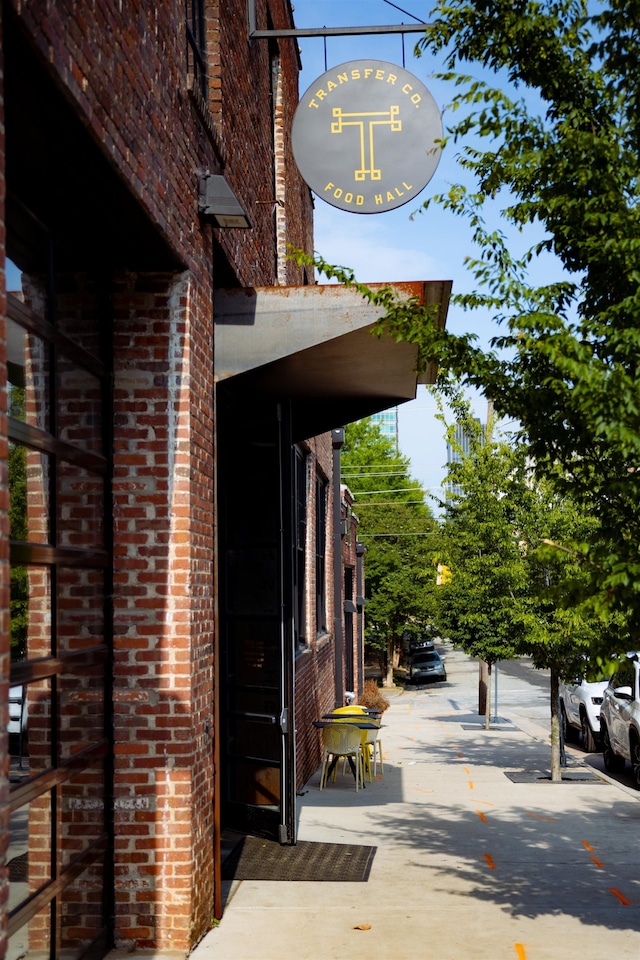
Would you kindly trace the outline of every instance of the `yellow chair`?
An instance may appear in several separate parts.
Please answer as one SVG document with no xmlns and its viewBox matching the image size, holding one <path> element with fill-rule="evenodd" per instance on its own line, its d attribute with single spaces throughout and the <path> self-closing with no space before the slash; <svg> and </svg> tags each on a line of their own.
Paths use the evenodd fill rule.
<svg viewBox="0 0 640 960">
<path fill-rule="evenodd" d="M 381 743 L 378 738 L 378 730 L 360 729 L 362 745 L 362 757 L 364 768 L 364 774 L 368 775 L 369 782 L 372 782 L 374 776 L 377 776 L 378 756 L 382 775 L 384 771 Z M 336 721 L 344 723 L 357 722 L 365 718 L 368 722 L 375 723 L 378 728 L 380 727 L 380 718 L 371 717 L 365 707 L 355 704 L 343 707 L 337 708 L 332 713 L 341 715 Z"/>
<path fill-rule="evenodd" d="M 371 720 L 378 725 L 375 730 L 367 730 L 363 731 L 367 734 L 366 743 L 366 753 L 370 782 L 372 781 L 371 770 L 371 765 L 373 761 L 373 777 L 377 777 L 377 773 L 378 757 L 380 763 L 381 775 L 384 774 L 382 747 L 379 737 L 380 720 Z"/>
<path fill-rule="evenodd" d="M 323 755 L 320 778 L 320 789 L 325 788 L 330 767 L 334 763 L 334 772 L 340 759 L 353 759 L 353 764 L 355 771 L 355 788 L 357 793 L 361 785 L 363 758 L 361 730 L 347 723 L 338 722 L 329 724 L 322 728 Z"/>
</svg>

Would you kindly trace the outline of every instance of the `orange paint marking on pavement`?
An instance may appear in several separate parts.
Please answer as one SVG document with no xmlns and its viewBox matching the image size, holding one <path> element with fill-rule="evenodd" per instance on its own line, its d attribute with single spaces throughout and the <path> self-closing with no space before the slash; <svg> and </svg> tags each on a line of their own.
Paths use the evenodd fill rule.
<svg viewBox="0 0 640 960">
<path fill-rule="evenodd" d="M 615 888 L 610 888 L 610 890 L 618 899 L 622 905 L 629 906 L 631 901 L 628 901 L 626 897 Z"/>
<path fill-rule="evenodd" d="M 595 853 L 594 849 L 588 842 L 583 840 L 582 845 L 591 853 Z"/>
<path fill-rule="evenodd" d="M 474 785 L 473 781 L 469 781 L 469 789 L 472 790 L 474 789 Z"/>
<path fill-rule="evenodd" d="M 463 769 L 463 770 L 466 774 L 470 774 L 470 770 L 469 768 L 465 766 Z"/>
<path fill-rule="evenodd" d="M 431 794 L 435 791 L 429 790 L 425 788 L 415 787 L 413 787 L 410 789 Z M 382 779 L 382 777 L 378 776 L 377 779 Z"/>
<path fill-rule="evenodd" d="M 485 852 L 484 857 L 490 869 L 495 869 L 495 864 L 490 854 L 486 853 Z"/>
<path fill-rule="evenodd" d="M 518 960 L 526 960 L 526 952 L 523 944 L 517 943 L 515 945 L 516 953 Z"/>
<path fill-rule="evenodd" d="M 474 800 L 474 802 L 479 802 L 483 804 L 492 806 L 493 807 L 497 805 L 493 802 L 481 800 Z"/>
<path fill-rule="evenodd" d="M 598 868 L 604 869 L 604 864 L 603 864 L 594 856 L 589 857 Z"/>
<path fill-rule="evenodd" d="M 483 812 L 478 810 L 477 813 L 482 822 L 485 823 L 487 822 L 487 819 Z"/>
<path fill-rule="evenodd" d="M 458 758 L 462 758 L 463 757 L 463 753 L 462 752 L 458 752 L 457 755 Z"/>
<path fill-rule="evenodd" d="M 527 812 L 526 816 L 536 819 L 548 822 L 556 822 L 556 819 L 532 814 Z"/>
</svg>

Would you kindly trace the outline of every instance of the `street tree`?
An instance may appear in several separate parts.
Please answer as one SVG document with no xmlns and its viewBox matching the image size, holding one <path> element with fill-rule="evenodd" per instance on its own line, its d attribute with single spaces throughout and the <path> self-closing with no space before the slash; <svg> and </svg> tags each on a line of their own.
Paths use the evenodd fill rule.
<svg viewBox="0 0 640 960">
<path fill-rule="evenodd" d="M 369 418 L 347 425 L 341 459 L 343 480 L 355 497 L 354 509 L 359 519 L 358 536 L 366 546 L 365 572 L 365 638 L 368 649 L 376 652 L 382 666 L 384 685 L 393 685 L 393 670 L 398 664 L 404 636 L 424 632 L 432 616 L 432 599 L 435 586 L 435 570 L 432 563 L 434 520 L 421 485 L 411 478 L 409 459 L 397 453 L 394 442 L 383 436 L 379 426 Z"/>
<path fill-rule="evenodd" d="M 468 405 L 458 397 L 450 396 L 449 401 L 455 411 L 455 421 L 447 425 L 447 438 L 455 457 L 448 465 L 446 481 L 445 518 L 439 534 L 438 555 L 441 571 L 446 571 L 436 591 L 436 626 L 452 643 L 488 666 L 486 679 L 481 675 L 480 682 L 486 685 L 485 696 L 480 698 L 485 717 L 485 729 L 490 725 L 491 676 L 494 663 L 519 655 L 528 627 L 528 569 L 519 546 L 519 494 L 524 489 L 522 451 L 490 436 L 491 420 L 484 426 L 471 415 Z"/>
<path fill-rule="evenodd" d="M 616 614 L 597 615 L 590 604 L 583 602 L 584 588 L 589 575 L 583 561 L 582 546 L 585 542 L 597 543 L 599 521 L 565 495 L 559 495 L 546 480 L 532 477 L 523 501 L 518 534 L 521 553 L 527 565 L 529 585 L 529 603 L 526 618 L 526 629 L 520 652 L 531 657 L 535 668 L 548 670 L 550 675 L 550 704 L 551 780 L 562 780 L 561 760 L 562 756 L 559 686 L 561 680 L 572 682 L 576 676 L 585 676 L 590 652 L 594 649 L 611 648 L 621 641 L 616 632 L 625 624 Z"/>
<path fill-rule="evenodd" d="M 450 576 L 438 590 L 437 622 L 463 650 L 492 664 L 508 656 L 530 656 L 536 668 L 550 671 L 551 778 L 561 780 L 561 751 L 559 713 L 559 682 L 584 674 L 587 657 L 594 646 L 612 642 L 619 625 L 614 617 L 596 616 L 590 606 L 580 601 L 586 575 L 580 549 L 585 541 L 596 542 L 599 522 L 566 496 L 560 496 L 550 482 L 536 477 L 527 447 L 520 441 L 495 438 L 491 415 L 485 428 L 471 415 L 470 406 L 454 386 L 443 384 L 455 421 L 448 423 L 440 402 L 440 418 L 445 425 L 450 446 L 456 452 L 449 466 L 442 550 Z M 484 724 L 489 724 L 488 696 Z"/>
<path fill-rule="evenodd" d="M 640 61 L 639 0 L 602 0 L 596 5 L 585 0 L 438 0 L 431 23 L 420 43 L 421 52 L 445 61 L 444 77 L 454 89 L 443 148 L 457 151 L 462 181 L 424 203 L 424 211 L 436 202 L 460 220 L 461 237 L 475 242 L 477 254 L 467 259 L 475 289 L 453 297 L 459 307 L 488 311 L 500 327 L 489 350 L 482 350 L 472 334 L 456 335 L 438 329 L 432 315 L 415 303 L 400 303 L 390 291 L 361 292 L 380 307 L 380 332 L 417 344 L 421 367 L 432 361 L 461 382 L 481 390 L 493 403 L 497 414 L 519 422 L 538 476 L 547 478 L 559 496 L 566 497 L 596 519 L 597 535 L 587 538 L 575 552 L 585 574 L 579 593 L 599 615 L 616 617 L 623 624 L 614 648 L 608 632 L 594 642 L 593 656 L 605 664 L 616 650 L 624 650 L 640 630 L 640 561 L 636 547 L 640 505 L 640 269 L 637 262 L 640 249 L 640 98 L 634 67 Z M 345 283 L 355 283 L 352 272 L 328 268 Z M 511 236 L 520 230 L 525 253 L 517 254 Z M 543 284 L 531 279 L 543 274 Z"/>
</svg>

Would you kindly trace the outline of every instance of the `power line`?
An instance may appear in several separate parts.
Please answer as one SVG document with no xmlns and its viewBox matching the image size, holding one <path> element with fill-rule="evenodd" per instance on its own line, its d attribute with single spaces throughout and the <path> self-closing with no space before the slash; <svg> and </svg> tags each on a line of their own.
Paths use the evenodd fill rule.
<svg viewBox="0 0 640 960">
<path fill-rule="evenodd" d="M 396 488 L 365 491 L 361 491 L 357 493 L 353 490 L 351 491 L 354 497 L 365 496 L 376 494 L 387 494 L 399 492 L 400 493 L 408 493 L 417 490 L 422 490 L 421 486 L 416 485 L 416 486 L 404 488 Z"/>
<path fill-rule="evenodd" d="M 409 471 L 400 471 L 398 472 L 376 472 L 355 474 L 343 473 L 340 478 L 345 479 L 349 478 L 353 479 L 358 479 L 377 476 L 391 477 L 398 476 L 407 476 Z"/>
<path fill-rule="evenodd" d="M 397 500 L 393 501 L 381 501 L 363 502 L 355 504 L 356 512 L 362 507 L 386 505 L 401 506 L 413 504 L 421 504 L 425 505 L 423 500 Z"/>
<path fill-rule="evenodd" d="M 358 539 L 369 538 L 387 538 L 410 537 L 419 537 L 432 536 L 435 531 L 431 531 L 423 533 L 396 533 L 374 534 L 361 533 L 359 530 L 358 535 Z"/>
</svg>

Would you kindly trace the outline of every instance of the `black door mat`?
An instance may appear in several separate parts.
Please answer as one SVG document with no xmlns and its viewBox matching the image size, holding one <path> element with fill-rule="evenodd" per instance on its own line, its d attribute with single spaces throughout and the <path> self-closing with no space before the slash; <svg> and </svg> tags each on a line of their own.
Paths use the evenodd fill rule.
<svg viewBox="0 0 640 960">
<path fill-rule="evenodd" d="M 273 841 L 246 835 L 222 863 L 222 880 L 316 881 L 351 882 L 367 882 L 376 848 L 371 846 L 331 843 L 299 842 L 295 845 L 282 845 Z"/>
<path fill-rule="evenodd" d="M 515 783 L 534 783 L 538 782 L 543 783 L 581 783 L 586 782 L 603 784 L 606 782 L 596 774 L 586 771 L 562 772 L 562 781 L 552 781 L 550 771 L 505 771 L 505 775 Z"/>
</svg>

